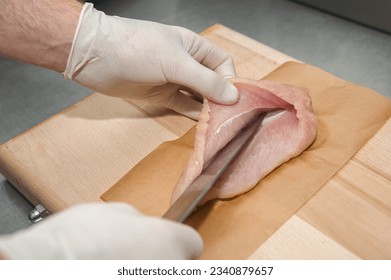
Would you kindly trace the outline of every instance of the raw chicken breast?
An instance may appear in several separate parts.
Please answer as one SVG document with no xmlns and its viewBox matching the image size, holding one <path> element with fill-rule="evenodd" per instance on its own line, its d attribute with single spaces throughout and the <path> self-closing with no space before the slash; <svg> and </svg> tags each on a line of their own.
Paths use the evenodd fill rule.
<svg viewBox="0 0 391 280">
<path fill-rule="evenodd" d="M 224 106 L 205 100 L 198 124 L 195 139 L 194 150 L 189 160 L 188 165 L 175 187 L 172 197 L 172 203 L 176 200 L 190 184 L 202 171 L 204 166 L 208 164 L 209 160 L 222 148 L 257 114 L 264 111 L 266 115 L 261 126 L 251 141 L 244 148 L 204 198 L 203 202 L 216 198 L 230 198 L 248 191 L 254 187 L 259 181 L 278 166 L 303 152 L 314 140 L 316 136 L 316 118 L 312 111 L 310 97 L 305 89 L 265 80 L 259 81 L 243 79 L 233 79 L 234 84 L 238 89 L 241 95 L 240 100 L 234 106 Z"/>
</svg>

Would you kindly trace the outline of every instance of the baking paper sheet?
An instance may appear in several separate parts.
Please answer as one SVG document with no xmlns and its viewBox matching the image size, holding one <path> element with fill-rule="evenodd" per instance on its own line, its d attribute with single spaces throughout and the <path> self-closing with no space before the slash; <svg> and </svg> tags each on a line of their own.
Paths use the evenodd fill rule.
<svg viewBox="0 0 391 280">
<path fill-rule="evenodd" d="M 391 100 L 373 91 L 342 80 L 314 66 L 289 61 L 264 78 L 310 89 L 313 108 L 318 120 L 318 134 L 316 140 L 304 153 L 279 167 L 266 177 L 253 189 L 244 195 L 228 200 L 214 200 L 199 208 L 186 222 L 199 231 L 204 241 L 203 259 L 246 259 L 269 237 L 314 195 L 376 132 L 391 116 Z M 192 151 L 195 129 L 193 128 L 178 140 L 162 144 L 131 170 L 101 197 L 106 201 L 123 201 L 128 202 L 147 214 L 161 216 L 168 208 L 172 191 Z"/>
</svg>

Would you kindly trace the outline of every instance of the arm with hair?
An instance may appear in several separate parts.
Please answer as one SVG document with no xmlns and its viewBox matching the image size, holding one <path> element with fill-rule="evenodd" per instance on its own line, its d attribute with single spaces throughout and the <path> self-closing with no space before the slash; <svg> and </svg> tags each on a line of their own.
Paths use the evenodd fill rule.
<svg viewBox="0 0 391 280">
<path fill-rule="evenodd" d="M 148 102 L 166 107 L 196 120 L 202 104 L 181 90 L 195 92 L 218 103 L 225 104 L 234 104 L 239 97 L 237 89 L 226 79 L 235 76 L 235 71 L 233 61 L 229 54 L 193 32 L 184 28 L 147 21 L 110 16 L 95 9 L 91 3 L 83 4 L 74 0 L 0 0 L 1 9 L 0 14 L 0 55 L 54 70 L 63 74 L 66 79 L 71 79 L 97 92 L 126 99 L 143 99 Z"/>
<path fill-rule="evenodd" d="M 65 69 L 79 17 L 83 4 L 75 0 L 31 0 L 27 1 L 19 0 L 0 0 L 0 55 L 9 58 L 36 65 L 51 69 L 62 73 Z"/>
</svg>

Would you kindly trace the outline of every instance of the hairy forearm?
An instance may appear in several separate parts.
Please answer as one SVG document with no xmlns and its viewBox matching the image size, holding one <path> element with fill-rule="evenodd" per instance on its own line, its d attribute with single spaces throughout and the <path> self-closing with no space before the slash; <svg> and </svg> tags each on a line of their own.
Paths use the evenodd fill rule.
<svg viewBox="0 0 391 280">
<path fill-rule="evenodd" d="M 10 58 L 51 69 L 60 72 L 64 71 L 72 44 L 73 37 L 75 33 L 79 16 L 83 4 L 75 0 L 0 0 L 0 55 Z"/>
</svg>

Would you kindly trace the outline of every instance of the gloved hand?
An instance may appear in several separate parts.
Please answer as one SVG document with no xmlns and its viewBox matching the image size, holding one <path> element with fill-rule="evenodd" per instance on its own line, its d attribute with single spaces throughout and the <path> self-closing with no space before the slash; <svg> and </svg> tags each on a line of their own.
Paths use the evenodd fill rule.
<svg viewBox="0 0 391 280">
<path fill-rule="evenodd" d="M 64 74 L 65 78 L 72 79 L 85 86 L 101 93 L 126 99 L 143 99 L 151 103 L 158 104 L 176 111 L 193 119 L 197 119 L 201 104 L 178 90 L 185 89 L 192 93 L 196 93 L 222 104 L 231 104 L 236 102 L 238 98 L 238 91 L 226 78 L 235 76 L 234 66 L 231 57 L 225 52 L 204 38 L 184 28 L 165 25 L 153 22 L 130 19 L 107 15 L 93 8 L 92 3 L 86 3 L 83 8 Z"/>
<path fill-rule="evenodd" d="M 0 254 L 11 259 L 189 259 L 196 258 L 200 255 L 202 248 L 202 242 L 196 231 L 190 227 L 160 218 L 146 216 L 140 213 L 130 205 L 122 203 L 90 203 L 73 207 L 51 216 L 35 225 L 11 235 L 0 237 Z"/>
</svg>

